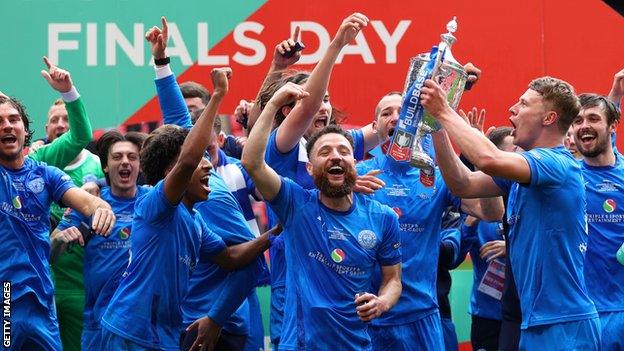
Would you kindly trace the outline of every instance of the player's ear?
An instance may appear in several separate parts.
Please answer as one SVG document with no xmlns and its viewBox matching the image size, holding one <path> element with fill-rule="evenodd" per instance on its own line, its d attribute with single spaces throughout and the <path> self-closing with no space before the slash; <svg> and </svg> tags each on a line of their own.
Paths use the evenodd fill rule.
<svg viewBox="0 0 624 351">
<path fill-rule="evenodd" d="M 309 175 L 312 176 L 313 176 L 313 171 L 312 164 L 309 162 L 307 162 L 306 165 L 306 169 Z"/>
</svg>

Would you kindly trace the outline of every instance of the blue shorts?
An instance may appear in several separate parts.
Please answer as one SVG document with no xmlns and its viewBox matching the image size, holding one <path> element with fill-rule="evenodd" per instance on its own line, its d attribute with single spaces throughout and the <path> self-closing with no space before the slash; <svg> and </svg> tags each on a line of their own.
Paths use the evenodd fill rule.
<svg viewBox="0 0 624 351">
<path fill-rule="evenodd" d="M 444 342 L 441 322 L 439 312 L 436 311 L 412 323 L 394 326 L 378 326 L 370 325 L 368 330 L 374 350 L 403 351 L 412 350 L 444 350 Z"/>
<path fill-rule="evenodd" d="M 546 350 L 553 351 L 558 350 L 565 351 L 570 350 L 597 351 L 601 350 L 601 345 L 600 336 L 601 332 L 600 321 L 597 317 L 578 321 L 565 322 L 553 324 L 530 327 L 521 331 L 519 350 L 525 350 L 529 351 L 538 350 Z"/>
<path fill-rule="evenodd" d="M 98 350 L 103 349 L 102 342 L 102 329 L 83 329 L 81 337 L 81 350 Z"/>
<path fill-rule="evenodd" d="M 7 340 L 3 340 L 2 347 L 9 350 L 23 350 L 58 351 L 62 350 L 58 322 L 53 305 L 49 308 L 41 305 L 41 304 L 32 292 L 27 294 L 11 302 L 10 309 L 11 317 L 4 320 L 10 322 L 10 339 L 7 345 Z"/>
<path fill-rule="evenodd" d="M 444 344 L 445 346 L 444 351 L 458 351 L 458 339 L 456 333 L 455 327 L 452 319 L 448 318 L 441 318 L 441 323 L 443 332 Z"/>
<path fill-rule="evenodd" d="M 113 333 L 105 328 L 101 328 L 101 348 L 98 350 L 105 351 L 159 351 L 160 349 L 147 348 Z"/>
<path fill-rule="evenodd" d="M 279 344 L 281 334 L 284 315 L 285 293 L 285 287 L 271 288 L 271 298 L 270 321 L 270 334 L 271 342 L 275 345 Z"/>
<path fill-rule="evenodd" d="M 616 312 L 604 312 L 599 314 L 602 330 L 601 338 L 602 350 L 613 350 L 624 351 L 624 311 L 618 311 Z"/>
</svg>

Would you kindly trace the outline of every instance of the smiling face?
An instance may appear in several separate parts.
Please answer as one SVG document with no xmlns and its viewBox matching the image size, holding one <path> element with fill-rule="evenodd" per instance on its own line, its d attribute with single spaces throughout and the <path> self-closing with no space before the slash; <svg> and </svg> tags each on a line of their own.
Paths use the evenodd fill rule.
<svg viewBox="0 0 624 351">
<path fill-rule="evenodd" d="M 318 111 L 313 118 L 313 121 L 309 128 L 305 131 L 304 137 L 307 139 L 312 135 L 317 132 L 329 125 L 332 112 L 332 106 L 330 101 L 330 97 L 327 92 L 324 97 L 320 107 Z"/>
<path fill-rule="evenodd" d="M 514 137 L 513 143 L 525 150 L 530 150 L 535 147 L 535 143 L 543 127 L 543 120 L 547 113 L 546 107 L 542 97 L 536 90 L 528 89 L 520 98 L 518 102 L 510 108 L 511 117 L 509 118 L 514 128 L 511 135 Z"/>
<path fill-rule="evenodd" d="M 206 158 L 202 158 L 202 159 L 193 173 L 185 194 L 185 197 L 189 199 L 191 203 L 195 203 L 207 200 L 209 195 L 211 191 L 209 184 L 210 171 L 211 171 L 213 167 L 211 163 Z"/>
<path fill-rule="evenodd" d="M 111 187 L 116 194 L 123 193 L 135 188 L 140 168 L 139 155 L 139 148 L 131 142 L 127 141 L 121 141 L 113 144 L 108 151 L 107 166 L 103 169 L 108 175 Z"/>
<path fill-rule="evenodd" d="M 398 94 L 392 94 L 383 97 L 378 104 L 376 108 L 376 129 L 381 140 L 385 140 L 385 138 L 393 136 L 396 125 L 400 114 L 402 103 L 402 96 Z"/>
<path fill-rule="evenodd" d="M 577 117 L 573 122 L 572 126 L 573 130 L 574 141 L 579 152 L 585 157 L 593 158 L 607 152 L 612 152 L 611 147 L 611 135 L 615 130 L 615 124 L 609 125 L 605 113 L 601 106 L 595 106 L 582 109 Z"/>
<path fill-rule="evenodd" d="M 63 134 L 68 131 L 69 127 L 68 118 L 68 114 L 66 108 L 64 104 L 58 104 L 51 107 L 48 112 L 48 118 L 47 122 L 45 126 L 46 135 L 49 142 L 51 142 Z"/>
<path fill-rule="evenodd" d="M 342 197 L 350 194 L 355 183 L 357 175 L 355 168 L 355 161 L 351 144 L 344 136 L 336 133 L 328 133 L 320 137 L 314 145 L 310 153 L 310 161 L 307 165 L 308 172 L 313 178 L 316 185 L 323 195 L 332 198 Z"/>
<path fill-rule="evenodd" d="M 23 119 L 18 110 L 11 103 L 2 103 L 0 106 L 0 159 L 3 161 L 14 161 L 20 158 L 21 156 L 27 134 Z"/>
</svg>

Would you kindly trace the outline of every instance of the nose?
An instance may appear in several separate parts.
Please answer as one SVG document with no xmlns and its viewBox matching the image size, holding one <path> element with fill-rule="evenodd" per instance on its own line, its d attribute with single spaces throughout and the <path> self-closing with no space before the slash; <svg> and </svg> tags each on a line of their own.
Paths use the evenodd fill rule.
<svg viewBox="0 0 624 351">
<path fill-rule="evenodd" d="M 5 129 L 9 130 L 12 129 L 12 125 L 8 119 L 7 118 L 4 118 L 0 119 L 0 129 L 6 130 Z"/>
<path fill-rule="evenodd" d="M 512 106 L 509 109 L 509 113 L 515 116 L 517 113 L 517 108 L 518 104 L 516 104 Z"/>
</svg>

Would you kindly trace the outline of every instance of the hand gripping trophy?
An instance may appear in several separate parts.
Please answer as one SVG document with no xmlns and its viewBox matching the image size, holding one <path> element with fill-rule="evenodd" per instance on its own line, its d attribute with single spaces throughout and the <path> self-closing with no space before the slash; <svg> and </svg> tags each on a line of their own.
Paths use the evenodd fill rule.
<svg viewBox="0 0 624 351">
<path fill-rule="evenodd" d="M 388 155 L 395 160 L 401 162 L 409 161 L 411 165 L 421 169 L 421 179 L 423 171 L 427 176 L 432 176 L 435 165 L 433 160 L 428 154 L 423 142 L 431 132 L 438 131 L 441 127 L 437 121 L 425 111 L 419 100 L 421 88 L 425 80 L 433 77 L 447 94 L 447 100 L 453 109 L 457 108 L 467 80 L 467 74 L 463 67 L 455 60 L 451 52 L 451 47 L 456 39 L 453 34 L 457 29 L 457 24 L 455 16 L 446 26 L 448 32 L 441 35 L 441 42 L 428 53 L 422 53 L 411 59 L 403 93 L 403 102 L 397 128 L 388 151 Z"/>
</svg>

